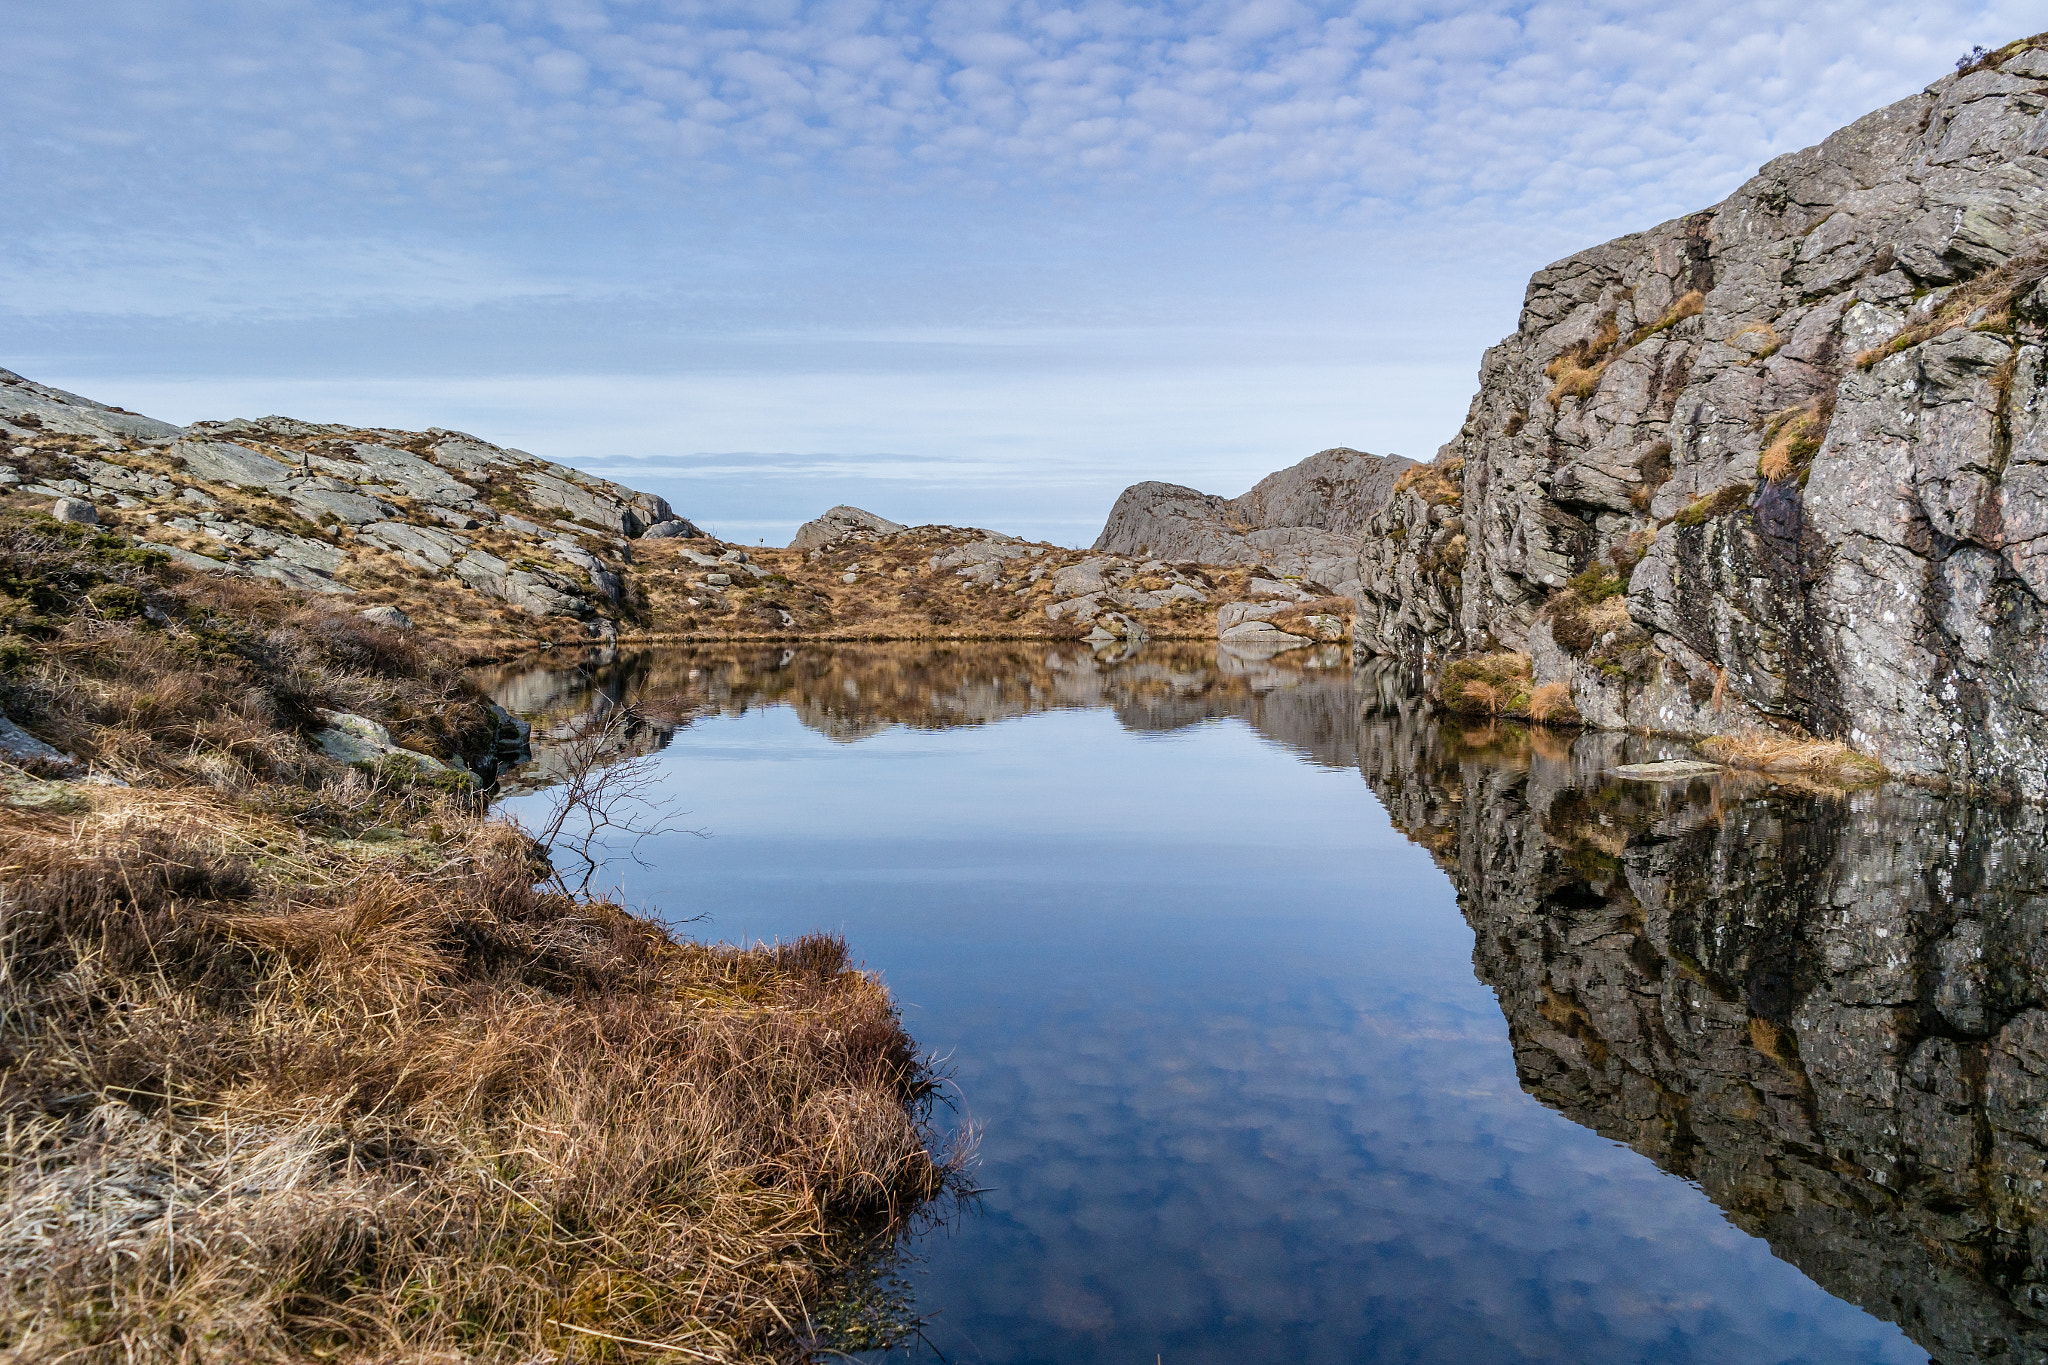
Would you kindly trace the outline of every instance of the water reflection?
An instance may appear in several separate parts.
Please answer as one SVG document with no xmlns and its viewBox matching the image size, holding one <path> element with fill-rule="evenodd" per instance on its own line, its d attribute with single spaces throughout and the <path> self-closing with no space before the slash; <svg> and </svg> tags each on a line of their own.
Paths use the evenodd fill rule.
<svg viewBox="0 0 2048 1365">
<path fill-rule="evenodd" d="M 1639 738 L 1439 724 L 1413 699 L 1396 671 L 1355 671 L 1336 653 L 1266 661 L 1169 646 L 1104 656 L 1077 648 L 978 646 L 947 649 L 722 649 L 597 655 L 494 679 L 499 701 L 533 720 L 543 775 L 550 739 L 575 734 L 594 710 L 632 702 L 650 717 L 626 746 L 651 752 L 700 719 L 784 706 L 814 732 L 851 744 L 895 726 L 943 730 L 1053 710 L 1108 709 L 1128 732 L 1173 732 L 1231 717 L 1320 767 L 1358 770 L 1398 826 L 1446 871 L 1474 935 L 1473 970 L 1500 1000 L 1522 1089 L 1556 1111 L 1697 1184 L 1728 1217 L 1835 1295 L 1895 1323 L 1942 1361 L 2024 1361 L 2048 1354 L 2048 1022 L 2041 985 L 2048 967 L 2048 854 L 2039 810 L 1985 806 L 1896 785 L 1849 795 L 1726 777 L 1658 787 L 1604 776 L 1617 763 L 1663 756 L 1671 746 Z M 1074 1333 L 1111 1310 L 1101 1295 L 1076 1288 L 1062 1309 Z"/>
<path fill-rule="evenodd" d="M 1501 997 L 1524 1089 L 1579 1123 L 1625 1143 L 1699 1185 L 1731 1218 L 1832 1292 L 1894 1322 L 1942 1361 L 2034 1361 L 2048 1351 L 2048 1193 L 2048 1015 L 2041 1012 L 2048 959 L 2048 853 L 2039 809 L 1980 805 L 1896 784 L 1847 796 L 1722 779 L 1662 787 L 1599 781 L 1607 740 L 1531 746 L 1523 763 L 1466 753 L 1440 730 L 1369 724 L 1365 775 L 1405 828 L 1438 856 L 1476 933 L 1474 969 Z"/>
</svg>

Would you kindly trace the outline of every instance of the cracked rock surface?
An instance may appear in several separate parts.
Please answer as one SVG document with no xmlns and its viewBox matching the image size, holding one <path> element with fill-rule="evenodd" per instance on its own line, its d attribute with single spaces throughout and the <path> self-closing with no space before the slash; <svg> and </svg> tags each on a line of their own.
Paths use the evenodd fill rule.
<svg viewBox="0 0 2048 1365">
<path fill-rule="evenodd" d="M 2011 45 L 1805 150 L 1776 159 L 1718 206 L 1584 251 L 1533 276 L 1516 333 L 1485 354 L 1479 391 L 1460 434 L 1361 528 L 1357 649 L 1433 670 L 1463 654 L 1508 650 L 1531 654 L 1538 684 L 1565 681 L 1581 714 L 1599 724 L 1695 735 L 1797 727 L 1868 753 L 1895 771 L 2048 798 L 2048 287 L 2048 45 L 2038 38 Z M 1626 620 L 1595 642 L 1559 624 L 1608 577 L 1625 586 Z"/>
</svg>

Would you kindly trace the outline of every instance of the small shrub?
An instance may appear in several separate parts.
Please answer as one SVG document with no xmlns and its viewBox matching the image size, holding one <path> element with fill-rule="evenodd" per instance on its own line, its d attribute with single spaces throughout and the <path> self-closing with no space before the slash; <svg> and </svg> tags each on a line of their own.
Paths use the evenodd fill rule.
<svg viewBox="0 0 2048 1365">
<path fill-rule="evenodd" d="M 1626 584 L 1612 566 L 1596 563 L 1568 581 L 1566 587 L 1590 607 L 1626 592 Z"/>
</svg>

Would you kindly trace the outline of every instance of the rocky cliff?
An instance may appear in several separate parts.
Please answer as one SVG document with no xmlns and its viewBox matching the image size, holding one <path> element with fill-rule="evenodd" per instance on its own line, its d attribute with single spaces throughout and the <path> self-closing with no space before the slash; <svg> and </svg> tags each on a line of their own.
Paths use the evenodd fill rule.
<svg viewBox="0 0 2048 1365">
<path fill-rule="evenodd" d="M 1397 478 L 1414 463 L 1399 456 L 1374 456 L 1346 448 L 1325 450 L 1266 478 L 1242 496 L 1230 499 L 1178 485 L 1147 481 L 1127 488 L 1118 498 L 1093 549 L 1099 553 L 1206 564 L 1262 566 L 1279 580 L 1294 580 L 1334 594 L 1356 594 L 1360 532 L 1387 501 Z"/>
<path fill-rule="evenodd" d="M 1899 772 L 2048 796 L 2048 347 L 2048 118 L 2048 34 L 2003 48 L 1806 150 L 1777 159 L 1716 207 L 1577 254 L 1531 279 L 1517 331 L 1485 355 L 1480 389 L 1460 434 L 1366 523 L 1360 538 L 1357 649 L 1434 669 L 1457 656 L 1510 650 L 1532 656 L 1536 684 L 1563 682 L 1590 723 L 1692 735 L 1799 729 L 1847 743 Z"/>
</svg>

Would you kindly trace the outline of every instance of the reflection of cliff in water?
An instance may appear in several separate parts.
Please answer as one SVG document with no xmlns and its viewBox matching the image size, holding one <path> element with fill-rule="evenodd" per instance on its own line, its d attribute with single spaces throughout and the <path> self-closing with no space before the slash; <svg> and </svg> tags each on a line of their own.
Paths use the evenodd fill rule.
<svg viewBox="0 0 2048 1365">
<path fill-rule="evenodd" d="M 1216 647 L 1160 645 L 1099 652 L 1080 646 L 974 644 L 949 648 L 917 646 L 733 647 L 598 652 L 550 666 L 489 674 L 481 679 L 499 704 L 533 722 L 537 771 L 523 776 L 528 786 L 548 771 L 550 746 L 583 732 L 594 714 L 631 704 L 648 718 L 622 752 L 647 752 L 666 745 L 677 727 L 707 714 L 739 714 L 762 705 L 786 705 L 809 727 L 835 740 L 854 742 L 894 726 L 945 728 L 986 724 L 1052 709 L 1109 709 L 1131 730 L 1168 731 L 1224 717 L 1242 717 L 1260 733 L 1327 767 L 1356 767 L 1356 687 L 1351 664 L 1342 649 L 1299 650 L 1272 660 L 1234 654 Z"/>
<path fill-rule="evenodd" d="M 1402 825 L 1451 873 L 1475 935 L 1475 970 L 1501 997 L 1525 1089 L 1569 1117 L 1695 1181 L 1737 1222 L 1836 1295 L 1897 1323 L 1942 1362 L 2038 1360 L 2048 1348 L 2048 853 L 2039 809 L 1985 807 L 1897 785 L 1849 795 L 1775 790 L 1729 778 L 1666 787 L 1600 781 L 1623 739 L 1516 737 L 1508 748 L 1475 749 L 1460 731 L 1384 717 L 1363 725 L 1364 774 Z"/>
</svg>

